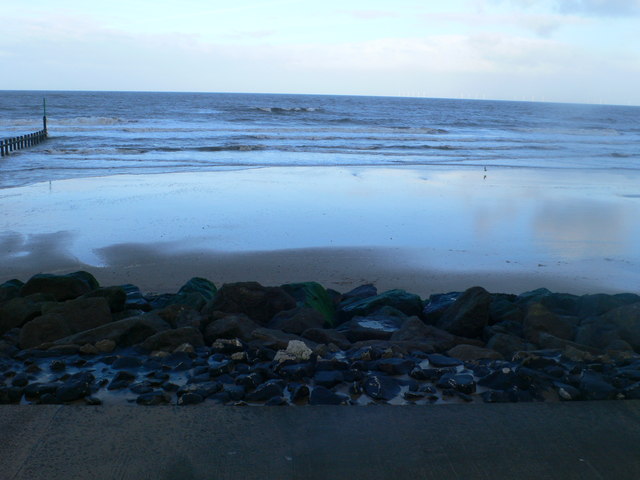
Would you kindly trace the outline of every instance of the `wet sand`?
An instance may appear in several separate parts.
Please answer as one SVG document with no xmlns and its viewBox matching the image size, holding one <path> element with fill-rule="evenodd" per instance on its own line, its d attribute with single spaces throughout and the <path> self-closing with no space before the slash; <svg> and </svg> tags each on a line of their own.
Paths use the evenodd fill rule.
<svg viewBox="0 0 640 480">
<path fill-rule="evenodd" d="M 0 190 L 0 282 L 13 278 L 25 279 L 37 272 L 61 273 L 81 269 L 91 271 L 102 284 L 134 283 L 147 292 L 172 292 L 192 276 L 203 276 L 217 283 L 253 280 L 269 285 L 312 279 L 343 292 L 362 283 L 374 283 L 379 289 L 402 288 L 424 296 L 481 285 L 490 291 L 518 293 L 543 286 L 555 291 L 578 293 L 640 291 L 640 201 L 638 175 L 631 172 L 524 169 L 450 169 L 433 167 L 397 168 L 315 168 L 274 168 L 137 176 L 118 176 L 53 182 Z"/>
</svg>

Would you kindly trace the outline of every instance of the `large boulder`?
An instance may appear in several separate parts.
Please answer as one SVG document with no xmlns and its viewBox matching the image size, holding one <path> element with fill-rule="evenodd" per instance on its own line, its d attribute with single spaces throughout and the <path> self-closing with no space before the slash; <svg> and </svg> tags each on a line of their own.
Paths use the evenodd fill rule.
<svg viewBox="0 0 640 480">
<path fill-rule="evenodd" d="M 63 301 L 73 299 L 82 296 L 99 287 L 97 280 L 89 272 L 80 271 L 64 275 L 42 274 L 35 275 L 28 280 L 21 290 L 21 296 L 27 296 L 36 293 L 45 293 L 53 295 L 57 301 Z"/>
<path fill-rule="evenodd" d="M 477 337 L 481 335 L 484 327 L 488 325 L 489 321 L 490 306 L 492 299 L 491 295 L 482 287 L 472 287 L 464 292 L 443 314 L 438 323 L 437 326 L 455 335 L 466 337 Z"/>
<path fill-rule="evenodd" d="M 286 349 L 290 341 L 295 340 L 302 342 L 312 349 L 315 348 L 316 344 L 308 339 L 304 339 L 300 336 L 283 332 L 279 330 L 264 328 L 257 328 L 252 333 L 253 342 L 256 342 L 265 347 L 277 350 L 281 350 Z"/>
<path fill-rule="evenodd" d="M 316 309 L 305 307 L 298 307 L 298 308 L 277 313 L 268 325 L 269 328 L 278 329 L 285 332 L 299 335 L 311 328 L 321 328 L 324 324 L 326 320 L 324 316 Z"/>
<path fill-rule="evenodd" d="M 252 339 L 252 332 L 261 326 L 243 314 L 223 314 L 220 317 L 215 319 L 206 326 L 204 335 L 206 343 L 210 344 L 219 338 L 224 338 L 229 339 L 238 338 L 247 342 Z"/>
<path fill-rule="evenodd" d="M 111 314 L 107 300 L 103 298 L 79 298 L 62 303 L 45 303 L 42 309 L 43 315 L 25 323 L 20 332 L 19 342 L 20 348 L 31 348 L 46 342 L 52 342 L 76 333 L 91 329 L 112 321 Z"/>
<path fill-rule="evenodd" d="M 202 334 L 197 328 L 191 327 L 183 327 L 175 329 L 164 330 L 154 334 L 144 340 L 141 344 L 142 348 L 151 351 L 159 350 L 171 352 L 181 345 L 187 343 L 195 347 L 199 347 L 204 346 L 204 340 Z"/>
<path fill-rule="evenodd" d="M 578 322 L 577 318 L 557 314 L 552 312 L 540 303 L 535 302 L 528 305 L 527 311 L 523 323 L 523 331 L 525 338 L 537 344 L 540 332 L 544 332 L 559 338 L 567 340 L 572 340 L 575 334 L 575 330 Z"/>
<path fill-rule="evenodd" d="M 45 303 L 55 302 L 54 296 L 47 294 L 38 293 L 29 296 L 13 298 L 0 304 L 0 336 L 12 328 L 20 327 L 29 321 L 34 319 L 42 314 L 42 308 Z"/>
<path fill-rule="evenodd" d="M 11 299 L 18 297 L 24 284 L 23 282 L 17 279 L 12 279 L 1 284 L 0 285 L 0 303 L 4 302 Z"/>
<path fill-rule="evenodd" d="M 124 310 L 127 297 L 125 290 L 120 286 L 114 286 L 110 287 L 100 287 L 84 295 L 85 298 L 101 297 L 106 299 L 109 305 L 109 307 L 112 313 L 120 312 Z"/>
<path fill-rule="evenodd" d="M 388 340 L 394 332 L 398 331 L 407 317 L 400 311 L 392 307 L 382 307 L 381 309 L 366 316 L 356 316 L 338 327 L 337 331 L 343 333 L 349 341 L 354 342 L 368 340 Z"/>
<path fill-rule="evenodd" d="M 181 287 L 176 294 L 161 295 L 154 300 L 153 304 L 155 308 L 164 308 L 171 305 L 185 305 L 200 311 L 207 303 L 213 299 L 217 291 L 215 285 L 210 281 L 204 278 L 198 277 L 193 277 Z"/>
<path fill-rule="evenodd" d="M 403 290 L 396 289 L 390 290 L 378 295 L 355 300 L 344 301 L 340 305 L 340 315 L 343 320 L 347 320 L 357 316 L 365 317 L 375 312 L 383 307 L 391 307 L 402 312 L 407 316 L 420 315 L 423 309 L 423 303 L 419 296 L 414 294 L 409 293 Z"/>
<path fill-rule="evenodd" d="M 319 313 L 322 317 L 327 326 L 333 326 L 335 322 L 335 306 L 333 300 L 325 288 L 317 282 L 302 282 L 282 285 L 283 290 L 293 297 L 300 306 L 312 309 Z"/>
<path fill-rule="evenodd" d="M 619 328 L 617 325 L 600 317 L 591 317 L 583 320 L 577 328 L 575 338 L 575 342 L 581 344 L 601 349 L 607 349 L 609 345 L 616 344 L 621 340 Z"/>
<path fill-rule="evenodd" d="M 621 339 L 629 343 L 635 351 L 640 352 L 640 302 L 632 304 L 621 306 L 610 311 L 602 315 L 602 319 L 611 323 L 618 327 Z"/>
<path fill-rule="evenodd" d="M 120 347 L 126 347 L 138 344 L 142 342 L 149 337 L 161 331 L 170 329 L 172 327 L 158 315 L 157 312 L 149 312 L 144 314 L 105 324 L 95 328 L 87 330 L 58 340 L 54 343 L 64 345 L 73 344 L 77 345 L 94 344 L 101 342 L 103 340 L 110 340 Z"/>
<path fill-rule="evenodd" d="M 265 287 L 256 282 L 240 282 L 223 285 L 212 300 L 204 308 L 203 312 L 208 313 L 219 311 L 231 313 L 243 313 L 253 320 L 262 325 L 267 325 L 276 314 L 282 311 L 296 308 L 296 300 L 280 287 Z"/>
<path fill-rule="evenodd" d="M 505 358 L 510 359 L 515 352 L 529 350 L 535 348 L 532 344 L 528 343 L 523 339 L 515 335 L 503 333 L 495 333 L 489 340 L 486 345 L 486 347 L 503 355 Z"/>
<path fill-rule="evenodd" d="M 609 311 L 622 306 L 640 302 L 640 296 L 635 294 L 627 293 L 613 295 L 601 294 L 584 295 L 578 299 L 577 314 L 580 318 L 599 316 Z"/>
<path fill-rule="evenodd" d="M 350 349 L 351 343 L 344 334 L 334 329 L 315 328 L 311 328 L 302 332 L 301 336 L 319 344 L 328 344 L 332 343 L 342 350 Z"/>
</svg>

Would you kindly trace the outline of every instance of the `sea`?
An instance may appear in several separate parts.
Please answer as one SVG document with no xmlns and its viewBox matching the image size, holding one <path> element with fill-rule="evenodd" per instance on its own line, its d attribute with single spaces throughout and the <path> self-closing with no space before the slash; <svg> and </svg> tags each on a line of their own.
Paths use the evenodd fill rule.
<svg viewBox="0 0 640 480">
<path fill-rule="evenodd" d="M 31 133 L 42 128 L 42 117 L 46 112 L 49 140 L 41 144 L 0 158 L 0 189 L 60 179 L 127 174 L 147 174 L 257 168 L 272 166 L 394 166 L 431 165 L 471 168 L 621 169 L 640 170 L 640 107 L 477 100 L 389 97 L 221 93 L 83 92 L 45 91 L 0 91 L 0 139 Z"/>
</svg>

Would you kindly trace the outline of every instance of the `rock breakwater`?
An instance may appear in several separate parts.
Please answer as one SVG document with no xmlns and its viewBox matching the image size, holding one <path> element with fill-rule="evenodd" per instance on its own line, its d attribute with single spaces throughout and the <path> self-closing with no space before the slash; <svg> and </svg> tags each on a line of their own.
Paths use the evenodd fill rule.
<svg viewBox="0 0 640 480">
<path fill-rule="evenodd" d="M 219 289 L 208 279 L 193 278 L 174 294 L 144 294 L 134 285 L 102 287 L 87 271 L 65 275 L 37 275 L 25 282 L 13 279 L 0 285 L 0 403 L 65 404 L 133 403 L 143 405 L 173 404 L 276 405 L 363 405 L 372 403 L 423 404 L 450 402 L 509 402 L 640 399 L 640 296 L 633 294 L 575 296 L 541 289 L 518 295 L 491 293 L 479 287 L 424 298 L 402 290 L 379 292 L 369 284 L 342 294 L 312 282 L 266 287 L 254 282 L 224 284 Z"/>
</svg>

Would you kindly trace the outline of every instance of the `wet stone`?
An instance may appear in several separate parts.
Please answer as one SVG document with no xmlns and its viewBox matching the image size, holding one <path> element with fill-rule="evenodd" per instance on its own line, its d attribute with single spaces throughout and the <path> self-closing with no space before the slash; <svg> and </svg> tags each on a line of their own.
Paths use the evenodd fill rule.
<svg viewBox="0 0 640 480">
<path fill-rule="evenodd" d="M 190 393 L 185 394 L 178 398 L 177 404 L 182 406 L 185 405 L 190 405 L 202 403 L 205 400 L 202 396 L 196 393 Z"/>
<path fill-rule="evenodd" d="M 390 375 L 402 375 L 407 374 L 412 371 L 415 365 L 415 362 L 411 360 L 402 358 L 384 358 L 386 359 L 381 359 L 375 362 L 375 369 Z"/>
<path fill-rule="evenodd" d="M 559 398 L 566 401 L 577 400 L 581 399 L 581 394 L 580 390 L 566 383 L 556 382 L 554 385 L 558 394 Z"/>
<path fill-rule="evenodd" d="M 314 377 L 314 381 L 315 385 L 322 386 L 327 388 L 331 388 L 339 384 L 344 381 L 344 376 L 342 371 L 337 370 L 335 371 L 321 371 L 316 373 Z"/>
<path fill-rule="evenodd" d="M 370 397 L 375 400 L 390 400 L 396 397 L 400 391 L 400 384 L 392 378 L 380 375 L 370 375 L 364 380 L 363 385 L 364 392 Z"/>
<path fill-rule="evenodd" d="M 277 382 L 273 381 L 269 381 L 260 385 L 256 388 L 254 392 L 248 393 L 245 398 L 248 402 L 262 402 L 266 401 L 271 398 L 277 396 L 282 396 L 283 392 L 283 387 Z"/>
<path fill-rule="evenodd" d="M 53 360 L 49 366 L 50 370 L 55 372 L 59 371 L 63 371 L 66 369 L 66 365 L 64 361 L 60 360 Z"/>
<path fill-rule="evenodd" d="M 476 388 L 476 384 L 472 375 L 468 374 L 455 374 L 449 373 L 442 376 L 438 381 L 436 385 L 439 388 L 449 388 L 465 394 L 471 394 L 475 392 Z"/>
<path fill-rule="evenodd" d="M 300 402 L 305 400 L 309 398 L 310 392 L 310 387 L 304 384 L 299 384 L 294 386 L 290 389 L 291 393 L 291 400 L 294 402 Z"/>
<path fill-rule="evenodd" d="M 350 402 L 350 398 L 346 395 L 341 394 L 334 392 L 327 388 L 322 386 L 314 387 L 309 396 L 309 405 L 348 405 Z"/>
<path fill-rule="evenodd" d="M 24 387 L 29 383 L 29 379 L 27 375 L 24 373 L 19 373 L 15 376 L 14 376 L 11 382 L 11 385 L 15 387 Z"/>
<path fill-rule="evenodd" d="M 125 356 L 116 359 L 111 365 L 113 369 L 117 370 L 121 370 L 133 368 L 137 368 L 141 366 L 142 362 L 140 358 L 129 356 Z"/>
<path fill-rule="evenodd" d="M 220 361 L 212 360 L 214 361 L 209 360 L 209 374 L 212 376 L 217 376 L 231 372 L 233 368 L 233 363 L 229 360 L 224 360 Z"/>
<path fill-rule="evenodd" d="M 266 406 L 282 406 L 289 405 L 287 401 L 284 397 L 280 396 L 276 396 L 267 400 L 264 404 Z"/>
<path fill-rule="evenodd" d="M 155 391 L 139 395 L 136 400 L 136 403 L 140 405 L 152 406 L 157 405 L 166 404 L 170 403 L 171 399 L 169 395 L 164 392 L 160 391 Z"/>
<path fill-rule="evenodd" d="M 131 385 L 129 386 L 129 390 L 136 394 L 141 394 L 148 393 L 154 390 L 154 389 L 148 381 L 142 381 L 144 382 L 139 382 Z"/>
<path fill-rule="evenodd" d="M 439 354 L 428 354 L 427 357 L 431 366 L 442 368 L 455 367 L 463 364 L 463 362 L 457 359 L 449 357 Z"/>
<path fill-rule="evenodd" d="M 109 384 L 107 388 L 109 390 L 116 390 L 126 388 L 136 379 L 136 375 L 126 371 L 118 371 Z"/>
</svg>

